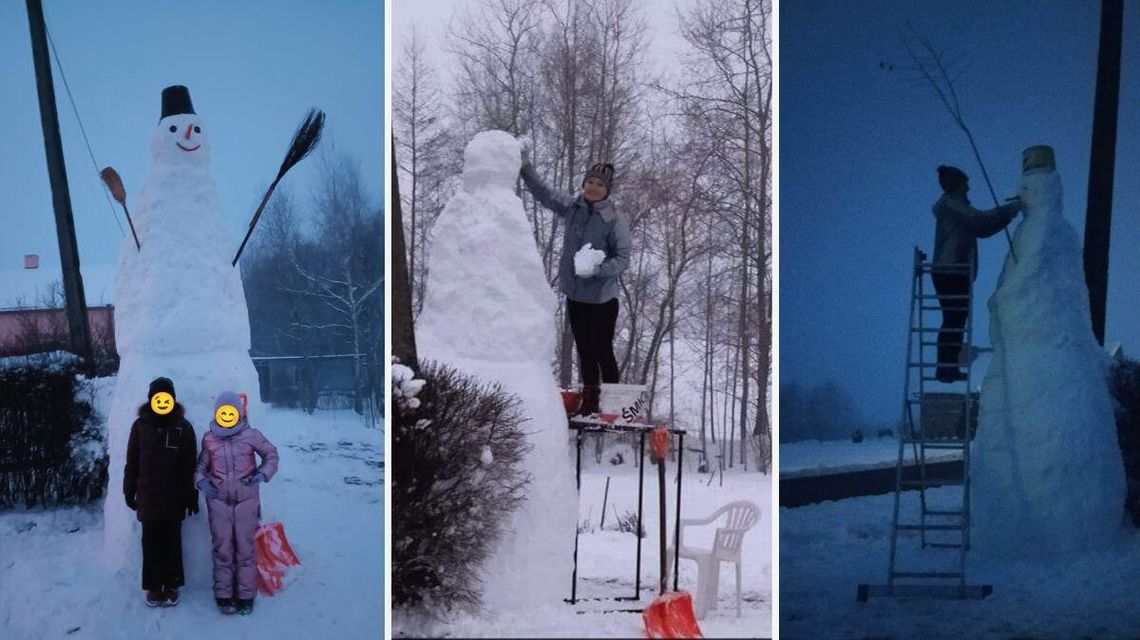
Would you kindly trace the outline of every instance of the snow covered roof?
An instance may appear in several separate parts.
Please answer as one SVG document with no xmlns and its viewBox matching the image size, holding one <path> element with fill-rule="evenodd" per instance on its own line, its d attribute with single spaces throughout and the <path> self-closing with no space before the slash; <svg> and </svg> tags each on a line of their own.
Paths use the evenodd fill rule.
<svg viewBox="0 0 1140 640">
<path fill-rule="evenodd" d="M 43 300 L 53 283 L 62 280 L 62 271 L 58 263 L 45 263 L 42 259 L 37 269 L 5 268 L 15 261 L 4 259 L 0 263 L 4 268 L 0 268 L 0 309 L 27 308 L 44 308 Z M 81 264 L 80 270 L 82 275 L 87 306 L 100 306 L 113 304 L 115 266 L 107 264 Z"/>
</svg>

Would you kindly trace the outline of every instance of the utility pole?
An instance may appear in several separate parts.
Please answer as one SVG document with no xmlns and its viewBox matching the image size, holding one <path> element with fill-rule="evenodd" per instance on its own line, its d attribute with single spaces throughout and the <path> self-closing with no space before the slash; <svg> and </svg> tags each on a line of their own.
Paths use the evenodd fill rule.
<svg viewBox="0 0 1140 640">
<path fill-rule="evenodd" d="M 1099 344 L 1104 345 L 1105 334 L 1107 287 L 1117 121 L 1120 83 L 1123 0 L 1102 0 L 1097 74 L 1091 147 L 1083 260 L 1086 282 L 1088 287 L 1092 327 Z"/>
<path fill-rule="evenodd" d="M 45 147 L 61 261 L 69 334 L 70 350 L 82 359 L 84 368 L 89 375 L 94 371 L 93 355 L 75 231 L 59 127 L 43 11 L 40 0 L 27 0 L 27 7 L 37 88 Z"/>
</svg>

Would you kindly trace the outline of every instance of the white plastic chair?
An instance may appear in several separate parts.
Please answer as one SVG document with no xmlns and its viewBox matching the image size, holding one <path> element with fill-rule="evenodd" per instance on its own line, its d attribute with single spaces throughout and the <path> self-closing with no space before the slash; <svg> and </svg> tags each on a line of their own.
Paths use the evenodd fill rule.
<svg viewBox="0 0 1140 640">
<path fill-rule="evenodd" d="M 736 501 L 725 505 L 706 518 L 700 519 L 682 519 L 680 523 L 679 540 L 675 542 L 679 547 L 679 557 L 695 560 L 698 570 L 698 578 L 694 604 L 696 618 L 703 618 L 709 610 L 717 608 L 720 566 L 721 561 L 735 564 L 736 578 L 736 599 L 737 617 L 741 616 L 741 553 L 743 536 L 760 520 L 761 510 L 756 504 L 746 501 Z M 726 516 L 724 526 L 717 528 L 711 549 L 686 546 L 683 541 L 685 527 L 711 524 Z M 673 547 L 667 549 L 667 566 L 672 570 Z"/>
</svg>

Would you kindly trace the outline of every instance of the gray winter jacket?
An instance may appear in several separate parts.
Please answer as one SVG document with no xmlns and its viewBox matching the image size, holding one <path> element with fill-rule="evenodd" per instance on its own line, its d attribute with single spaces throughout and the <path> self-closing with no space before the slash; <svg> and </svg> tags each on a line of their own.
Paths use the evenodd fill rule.
<svg viewBox="0 0 1140 640">
<path fill-rule="evenodd" d="M 600 304 L 618 297 L 620 275 L 630 264 L 630 225 L 627 217 L 617 212 L 609 199 L 590 204 L 582 198 L 553 190 L 541 180 L 530 163 L 524 161 L 521 171 L 523 181 L 537 201 L 560 216 L 566 224 L 559 267 L 560 291 L 576 302 Z M 604 251 L 606 256 L 594 276 L 587 278 L 576 276 L 573 257 L 586 243 L 591 243 L 593 248 Z"/>
<path fill-rule="evenodd" d="M 934 265 L 971 264 L 975 278 L 977 271 L 977 238 L 987 238 L 1001 231 L 1013 220 L 1020 208 L 1019 203 L 1009 203 L 994 209 L 982 211 L 971 207 L 968 198 L 944 194 L 932 207 L 933 213 L 937 221 L 936 226 L 934 257 L 933 261 Z"/>
</svg>

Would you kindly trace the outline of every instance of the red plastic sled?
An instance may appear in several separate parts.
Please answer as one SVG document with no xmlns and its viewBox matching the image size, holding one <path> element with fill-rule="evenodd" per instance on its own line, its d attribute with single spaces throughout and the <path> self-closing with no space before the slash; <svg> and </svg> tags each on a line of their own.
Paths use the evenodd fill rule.
<svg viewBox="0 0 1140 640">
<path fill-rule="evenodd" d="M 255 535 L 255 547 L 257 563 L 257 584 L 259 591 L 266 595 L 273 596 L 282 586 L 285 569 L 289 566 L 300 565 L 299 560 L 286 539 L 282 524 L 276 522 L 261 525 Z"/>
</svg>

